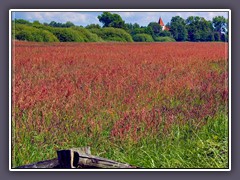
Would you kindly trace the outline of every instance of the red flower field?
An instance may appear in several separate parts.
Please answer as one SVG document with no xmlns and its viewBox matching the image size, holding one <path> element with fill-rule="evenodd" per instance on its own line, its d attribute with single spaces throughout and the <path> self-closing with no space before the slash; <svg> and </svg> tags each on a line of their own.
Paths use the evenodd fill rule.
<svg viewBox="0 0 240 180">
<path fill-rule="evenodd" d="M 21 42 L 15 41 L 13 45 L 12 57 L 12 126 L 13 165 L 21 165 L 52 157 L 55 150 L 68 147 L 91 146 L 93 150 L 103 156 L 129 162 L 141 166 L 148 166 L 137 157 L 135 161 L 122 155 L 135 148 L 138 152 L 144 145 L 158 144 L 155 140 L 178 136 L 173 134 L 178 127 L 187 127 L 193 131 L 199 132 L 210 121 L 217 121 L 219 116 L 227 117 L 228 113 L 228 43 L 102 43 L 41 43 Z M 194 166 L 201 167 L 201 162 L 186 165 L 179 159 L 179 163 L 172 160 L 170 164 L 154 161 L 154 166 L 150 163 L 149 167 L 190 167 Z M 191 133 L 190 136 L 182 136 L 184 142 L 191 141 Z M 222 129 L 227 139 L 227 127 L 226 123 Z M 205 167 L 219 167 L 213 163 L 205 164 Z M 220 136 L 213 133 L 210 138 L 218 138 L 219 142 Z M 183 152 L 181 158 L 188 159 L 187 155 Z M 227 154 L 225 150 L 218 149 L 220 153 Z M 203 148 L 200 141 L 199 149 L 206 148 L 204 143 Z M 224 158 L 223 163 L 225 168 L 227 162 Z M 159 159 L 165 159 L 159 155 Z"/>
</svg>

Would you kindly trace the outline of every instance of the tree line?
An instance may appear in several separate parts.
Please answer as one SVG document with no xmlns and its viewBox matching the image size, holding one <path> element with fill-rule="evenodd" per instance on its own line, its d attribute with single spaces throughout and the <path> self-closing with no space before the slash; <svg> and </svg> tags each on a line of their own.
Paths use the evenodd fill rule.
<svg viewBox="0 0 240 180">
<path fill-rule="evenodd" d="M 174 16 L 166 26 L 170 30 L 163 30 L 161 26 L 156 22 L 151 22 L 146 26 L 141 26 L 136 23 L 127 23 L 122 19 L 120 15 L 108 12 L 103 12 L 98 18 L 102 25 L 96 24 L 90 24 L 84 27 L 82 26 L 78 26 L 71 22 L 61 23 L 53 21 L 49 23 L 41 23 L 38 21 L 31 22 L 21 19 L 17 19 L 13 20 L 13 26 L 12 35 L 14 39 L 41 42 L 102 42 L 106 41 L 133 42 L 162 42 L 185 41 L 197 42 L 212 41 L 219 41 L 228 42 L 228 20 L 222 16 L 214 17 L 211 21 L 198 16 L 191 16 L 185 19 L 179 16 Z"/>
</svg>

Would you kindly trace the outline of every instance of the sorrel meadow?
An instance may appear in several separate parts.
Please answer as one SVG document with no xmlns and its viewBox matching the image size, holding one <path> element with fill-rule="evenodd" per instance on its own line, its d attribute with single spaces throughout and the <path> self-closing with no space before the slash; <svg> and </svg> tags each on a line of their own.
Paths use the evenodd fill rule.
<svg viewBox="0 0 240 180">
<path fill-rule="evenodd" d="M 12 167 L 14 167 L 56 157 L 56 150 L 77 147 L 90 146 L 93 154 L 118 161 L 145 168 L 228 168 L 228 103 L 229 99 L 228 82 L 228 43 L 193 43 L 187 42 L 179 43 L 39 43 L 13 41 L 12 60 Z"/>
</svg>

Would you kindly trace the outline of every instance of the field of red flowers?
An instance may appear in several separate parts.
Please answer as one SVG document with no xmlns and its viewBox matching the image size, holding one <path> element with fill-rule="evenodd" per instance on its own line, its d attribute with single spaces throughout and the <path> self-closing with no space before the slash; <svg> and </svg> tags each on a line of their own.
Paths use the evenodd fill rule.
<svg viewBox="0 0 240 180">
<path fill-rule="evenodd" d="M 228 44 L 224 43 L 87 43 L 44 43 L 14 42 L 12 54 L 12 128 L 13 165 L 20 165 L 52 157 L 56 149 L 60 149 L 68 147 L 78 147 L 88 145 L 93 147 L 93 151 L 97 154 L 116 159 L 120 152 L 126 153 L 125 148 L 139 144 L 148 141 L 154 144 L 154 140 L 172 135 L 173 127 L 187 126 L 197 131 L 210 121 L 222 114 L 227 117 L 228 111 Z M 118 155 L 109 149 L 120 149 Z M 127 157 L 120 160 L 128 161 Z"/>
</svg>

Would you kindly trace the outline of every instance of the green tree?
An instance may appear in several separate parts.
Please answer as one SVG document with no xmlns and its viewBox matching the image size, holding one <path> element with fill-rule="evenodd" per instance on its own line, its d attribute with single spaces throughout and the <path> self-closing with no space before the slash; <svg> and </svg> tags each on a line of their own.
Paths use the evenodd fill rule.
<svg viewBox="0 0 240 180">
<path fill-rule="evenodd" d="M 166 31 L 161 31 L 159 34 L 159 36 L 164 37 L 171 37 L 171 35 L 170 31 L 168 31 L 164 30 Z"/>
<path fill-rule="evenodd" d="M 69 27 L 75 26 L 74 23 L 73 23 L 69 21 L 68 21 L 63 25 L 66 25 L 64 26 L 68 28 Z"/>
<path fill-rule="evenodd" d="M 225 42 L 226 40 L 226 35 L 224 33 L 220 35 L 222 36 L 220 37 L 221 41 Z"/>
<path fill-rule="evenodd" d="M 125 24 L 125 21 L 122 20 L 121 16 L 117 14 L 113 14 L 109 12 L 103 12 L 103 14 L 99 15 L 98 18 L 101 23 L 103 23 L 103 27 L 109 27 L 120 28 L 124 28 Z"/>
<path fill-rule="evenodd" d="M 224 41 L 227 42 L 228 42 L 228 30 L 224 35 Z M 223 41 L 223 38 L 222 39 Z"/>
<path fill-rule="evenodd" d="M 132 23 L 125 23 L 125 30 L 129 33 L 131 34 L 133 32 L 134 28 Z"/>
<path fill-rule="evenodd" d="M 52 20 L 49 24 L 49 26 L 54 27 L 59 27 L 57 22 L 53 21 Z"/>
<path fill-rule="evenodd" d="M 213 32 L 213 29 L 211 21 L 208 21 L 203 18 L 204 17 L 195 16 L 191 16 L 186 19 L 186 26 L 188 33 L 188 40 L 191 41 L 206 41 L 208 40 L 208 36 Z"/>
<path fill-rule="evenodd" d="M 49 26 L 49 24 L 45 22 L 42 24 L 45 26 Z"/>
<path fill-rule="evenodd" d="M 26 20 L 22 19 L 16 19 L 15 18 L 14 23 L 19 24 L 31 25 L 32 23 Z"/>
<path fill-rule="evenodd" d="M 216 16 L 218 17 L 214 17 L 212 23 L 213 21 L 213 26 L 215 31 L 220 33 L 228 31 L 227 30 L 227 19 L 226 19 L 222 16 Z"/>
<path fill-rule="evenodd" d="M 141 26 L 143 27 L 136 28 L 132 31 L 131 35 L 140 34 L 147 34 L 152 36 L 153 35 L 153 31 L 151 27 L 145 27 Z"/>
<path fill-rule="evenodd" d="M 215 32 L 214 35 L 214 40 L 216 41 L 220 41 L 220 36 L 219 32 Z"/>
<path fill-rule="evenodd" d="M 172 17 L 170 24 L 170 31 L 173 37 L 176 41 L 185 41 L 187 38 L 187 32 L 185 20 L 179 16 L 174 16 L 176 17 Z"/>
<path fill-rule="evenodd" d="M 88 29 L 92 29 L 97 28 L 95 29 L 100 29 L 102 27 L 98 24 L 92 24 L 88 25 L 84 28 Z"/>
<path fill-rule="evenodd" d="M 150 27 L 153 33 L 153 36 L 156 37 L 158 37 L 162 30 L 162 27 L 160 26 L 161 25 L 155 22 L 150 22 L 148 25 L 149 29 Z"/>
<path fill-rule="evenodd" d="M 66 28 L 75 26 L 74 23 L 73 23 L 69 21 L 65 22 L 67 23 L 63 23 L 52 21 L 49 23 L 49 26 L 54 27 L 59 27 Z"/>
<path fill-rule="evenodd" d="M 140 25 L 138 23 L 134 23 L 133 25 L 133 29 L 140 28 Z"/>
<path fill-rule="evenodd" d="M 33 25 L 41 25 L 41 23 L 40 22 L 36 20 L 37 21 L 33 21 Z"/>
<path fill-rule="evenodd" d="M 214 33 L 209 33 L 207 37 L 207 41 L 214 41 Z"/>
<path fill-rule="evenodd" d="M 212 21 L 214 29 L 215 33 L 216 32 L 214 35 L 215 38 L 216 36 L 215 40 L 218 39 L 216 34 L 215 36 L 216 33 L 218 33 L 218 35 L 219 39 L 223 41 L 227 41 L 228 37 L 229 36 L 224 35 L 228 33 L 228 20 L 222 16 L 216 16 L 218 17 L 214 17 Z"/>
</svg>

